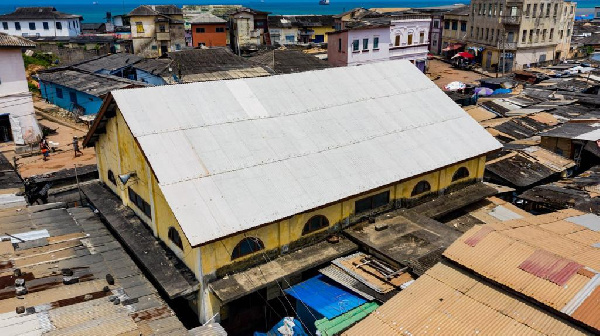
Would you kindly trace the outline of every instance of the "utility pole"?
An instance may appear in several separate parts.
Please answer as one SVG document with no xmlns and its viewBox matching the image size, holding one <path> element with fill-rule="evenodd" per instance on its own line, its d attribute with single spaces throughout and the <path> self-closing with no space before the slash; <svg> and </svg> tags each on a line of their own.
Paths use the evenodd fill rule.
<svg viewBox="0 0 600 336">
<path fill-rule="evenodd" d="M 505 68 L 506 62 L 505 57 L 506 59 L 506 33 L 504 25 L 503 26 L 502 34 L 503 36 L 503 41 L 502 60 L 502 76 L 504 76 L 505 72 Z"/>
</svg>

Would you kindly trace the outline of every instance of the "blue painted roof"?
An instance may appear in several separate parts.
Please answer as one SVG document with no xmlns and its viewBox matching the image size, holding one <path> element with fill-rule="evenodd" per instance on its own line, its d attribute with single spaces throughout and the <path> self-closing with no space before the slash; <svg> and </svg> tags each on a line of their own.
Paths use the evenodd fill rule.
<svg viewBox="0 0 600 336">
<path fill-rule="evenodd" d="M 301 301 L 311 308 L 319 313 L 328 319 L 332 319 L 357 307 L 367 302 L 366 300 L 350 292 L 330 281 L 324 276 L 320 274 L 316 276 L 289 288 L 285 290 L 286 293 Z"/>
</svg>

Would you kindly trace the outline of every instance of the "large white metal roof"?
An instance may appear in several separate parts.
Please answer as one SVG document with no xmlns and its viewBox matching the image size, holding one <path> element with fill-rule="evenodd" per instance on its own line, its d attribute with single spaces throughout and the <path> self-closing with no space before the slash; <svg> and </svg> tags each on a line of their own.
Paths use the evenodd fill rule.
<svg viewBox="0 0 600 336">
<path fill-rule="evenodd" d="M 500 144 L 413 65 L 407 61 L 399 60 L 352 67 L 344 67 L 278 76 L 121 90 L 112 93 L 133 134 L 137 139 L 155 173 L 165 197 L 185 234 L 193 246 L 265 224 L 463 160 L 475 157 L 499 148 Z"/>
</svg>

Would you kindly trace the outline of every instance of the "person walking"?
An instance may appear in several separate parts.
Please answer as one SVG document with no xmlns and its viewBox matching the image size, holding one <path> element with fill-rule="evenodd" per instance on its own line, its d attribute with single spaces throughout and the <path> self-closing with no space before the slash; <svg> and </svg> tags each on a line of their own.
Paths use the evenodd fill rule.
<svg viewBox="0 0 600 336">
<path fill-rule="evenodd" d="M 49 156 L 49 151 L 50 149 L 47 141 L 45 137 L 42 137 L 42 138 L 39 145 L 40 145 L 40 149 L 43 156 L 43 160 L 46 161 L 48 160 Z"/>
<path fill-rule="evenodd" d="M 78 154 L 83 155 L 83 154 L 79 148 L 78 139 L 75 135 L 73 138 L 72 146 L 73 144 L 74 156 L 75 158 L 78 157 Z"/>
</svg>

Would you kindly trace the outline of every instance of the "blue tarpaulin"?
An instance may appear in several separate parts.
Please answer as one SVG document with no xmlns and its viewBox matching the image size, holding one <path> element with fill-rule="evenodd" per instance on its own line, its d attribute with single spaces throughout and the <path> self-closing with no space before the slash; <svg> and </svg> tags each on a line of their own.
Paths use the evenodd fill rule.
<svg viewBox="0 0 600 336">
<path fill-rule="evenodd" d="M 314 310 L 328 319 L 332 319 L 357 307 L 367 302 L 366 300 L 350 292 L 330 281 L 323 275 L 320 274 L 316 276 L 289 288 L 285 290 L 286 293 L 301 301 Z"/>
</svg>

